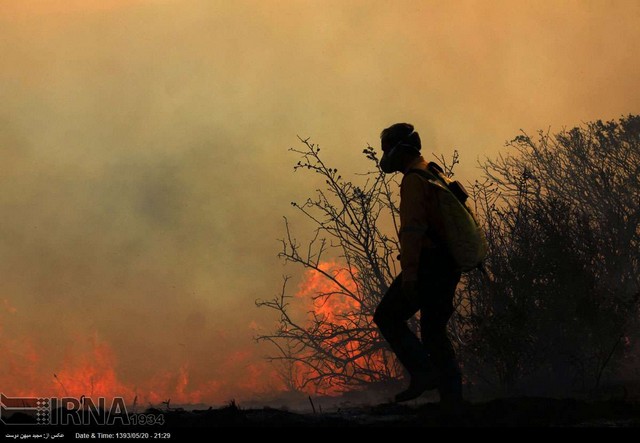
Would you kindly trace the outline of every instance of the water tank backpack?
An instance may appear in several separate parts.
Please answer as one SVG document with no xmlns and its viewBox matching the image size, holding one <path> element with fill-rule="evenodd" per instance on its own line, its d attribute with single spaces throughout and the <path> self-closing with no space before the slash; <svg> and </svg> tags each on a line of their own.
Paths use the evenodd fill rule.
<svg viewBox="0 0 640 443">
<path fill-rule="evenodd" d="M 420 175 L 436 188 L 444 226 L 445 234 L 444 242 L 455 261 L 463 271 L 468 271 L 481 266 L 487 252 L 487 242 L 484 232 L 471 208 L 467 202 L 468 193 L 460 182 L 452 180 L 446 177 L 442 169 L 436 163 L 430 162 L 427 170 L 417 169 L 411 169 L 406 173 L 416 173 Z"/>
</svg>

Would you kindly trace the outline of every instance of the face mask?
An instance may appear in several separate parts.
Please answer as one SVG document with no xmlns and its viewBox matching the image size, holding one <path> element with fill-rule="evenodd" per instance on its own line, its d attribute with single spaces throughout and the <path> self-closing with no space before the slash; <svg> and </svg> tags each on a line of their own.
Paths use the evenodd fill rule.
<svg viewBox="0 0 640 443">
<path fill-rule="evenodd" d="M 385 152 L 384 153 L 380 161 L 380 167 L 383 172 L 389 174 L 387 173 L 399 172 L 401 168 L 400 161 L 398 153 L 398 144 L 390 150 Z"/>
<path fill-rule="evenodd" d="M 386 173 L 400 172 L 403 168 L 407 157 L 401 154 L 406 153 L 406 151 L 398 148 L 403 147 L 410 148 L 419 153 L 418 149 L 411 145 L 403 143 L 397 143 L 391 150 L 384 152 L 384 153 L 380 161 L 380 167 L 383 172 Z"/>
</svg>

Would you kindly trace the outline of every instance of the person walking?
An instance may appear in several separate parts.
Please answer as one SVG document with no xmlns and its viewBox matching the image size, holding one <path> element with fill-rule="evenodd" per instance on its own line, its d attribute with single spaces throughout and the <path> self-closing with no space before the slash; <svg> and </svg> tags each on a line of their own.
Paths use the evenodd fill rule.
<svg viewBox="0 0 640 443">
<path fill-rule="evenodd" d="M 397 402 L 415 399 L 428 390 L 437 389 L 440 395 L 441 405 L 446 408 L 454 408 L 462 404 L 462 378 L 453 347 L 447 332 L 447 324 L 454 311 L 453 298 L 461 276 L 461 271 L 448 251 L 444 239 L 444 228 L 435 188 L 424 176 L 416 171 L 443 170 L 435 163 L 425 161 L 421 154 L 421 141 L 418 133 L 410 123 L 397 123 L 383 130 L 380 136 L 383 155 L 380 162 L 381 170 L 386 173 L 399 172 L 403 174 L 400 190 L 400 228 L 399 235 L 401 272 L 393 281 L 376 309 L 373 320 L 410 376 L 409 387 L 395 396 Z M 407 320 L 413 316 L 420 310 L 421 341 L 408 327 Z"/>
</svg>

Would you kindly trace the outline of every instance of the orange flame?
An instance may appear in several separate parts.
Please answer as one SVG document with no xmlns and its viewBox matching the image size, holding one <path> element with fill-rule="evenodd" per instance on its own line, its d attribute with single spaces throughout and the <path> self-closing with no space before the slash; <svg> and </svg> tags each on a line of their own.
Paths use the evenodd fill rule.
<svg viewBox="0 0 640 443">
<path fill-rule="evenodd" d="M 109 344 L 95 333 L 88 337 L 84 337 L 68 347 L 59 367 L 48 359 L 49 352 L 30 338 L 10 339 L 3 334 L 0 343 L 0 353 L 3 357 L 3 364 L 0 368 L 0 391 L 9 396 L 40 397 L 75 397 L 105 398 L 122 397 L 129 406 L 135 402 L 145 408 L 150 404 L 158 406 L 170 399 L 172 404 L 222 403 L 234 398 L 254 399 L 256 395 L 284 391 L 284 385 L 275 369 L 249 351 L 238 351 L 226 356 L 219 370 L 222 378 L 197 382 L 191 380 L 190 364 L 184 363 L 175 370 L 162 370 L 152 374 L 142 383 L 135 384 L 124 381 L 118 374 L 119 367 L 115 352 Z M 240 371 L 244 372 L 240 380 L 235 377 L 231 383 L 226 377 L 233 378 Z M 82 350 L 78 349 L 84 343 L 88 343 L 88 349 Z"/>
<path fill-rule="evenodd" d="M 90 351 L 78 357 L 66 359 L 64 367 L 53 375 L 37 369 L 43 363 L 33 346 L 21 347 L 23 351 L 19 354 L 8 355 L 7 364 L 2 375 L 3 384 L 10 380 L 11 384 L 2 386 L 2 392 L 10 396 L 47 397 L 78 397 L 84 396 L 94 398 L 103 397 L 107 398 L 122 397 L 129 405 L 137 398 L 137 403 L 145 406 L 149 404 L 158 405 L 170 399 L 172 404 L 191 404 L 227 401 L 244 393 L 249 395 L 248 399 L 267 392 L 275 393 L 284 390 L 284 385 L 278 378 L 278 374 L 263 361 L 251 362 L 253 355 L 247 352 L 234 354 L 228 357 L 228 362 L 244 368 L 246 373 L 242 380 L 236 383 L 225 383 L 225 380 L 210 380 L 197 384 L 191 382 L 189 364 L 183 364 L 175 371 L 161 371 L 150 376 L 146 382 L 134 387 L 122 381 L 117 374 L 118 365 L 114 353 L 108 344 L 93 336 Z M 230 367 L 220 372 L 230 375 L 234 369 Z M 266 372 L 270 383 L 265 384 L 263 376 Z"/>
<path fill-rule="evenodd" d="M 342 316 L 358 311 L 360 307 L 358 299 L 358 288 L 353 278 L 356 274 L 355 268 L 350 270 L 333 261 L 330 262 L 321 262 L 318 266 L 318 270 L 308 270 L 305 274 L 305 278 L 296 293 L 296 297 L 313 300 L 313 314 L 323 317 L 327 321 L 346 326 L 346 321 Z M 334 278 L 335 282 L 328 277 Z"/>
<path fill-rule="evenodd" d="M 336 326 L 348 329 L 354 327 L 361 314 L 361 296 L 358 286 L 355 281 L 358 272 L 353 268 L 348 268 L 335 261 L 328 261 L 319 263 L 318 269 L 307 270 L 304 280 L 299 286 L 296 296 L 311 302 L 306 305 L 309 310 L 310 321 L 317 319 L 323 323 L 319 330 L 326 331 Z M 354 367 L 366 368 L 375 373 L 394 372 L 394 368 L 384 351 L 364 352 L 371 342 L 371 337 L 375 338 L 378 332 L 374 329 L 369 338 L 363 338 L 347 333 L 348 339 L 344 342 L 345 337 L 337 335 L 327 341 L 335 345 L 342 360 L 348 361 L 348 367 L 344 367 L 338 362 L 327 363 L 334 373 L 348 374 Z M 322 386 L 314 386 L 306 385 L 303 390 L 310 393 L 315 392 L 331 395 L 337 395 L 344 392 L 344 387 L 335 385 L 330 381 Z M 300 362 L 296 362 L 295 367 L 298 386 L 302 385 L 304 379 L 317 377 L 319 373 Z M 374 381 L 373 376 L 361 375 L 361 381 Z"/>
<path fill-rule="evenodd" d="M 116 353 L 108 342 L 96 333 L 80 337 L 68 344 L 62 353 L 53 350 L 38 342 L 38 335 L 8 336 L 5 329 L 16 329 L 9 326 L 19 324 L 21 312 L 4 299 L 0 304 L 0 350 L 3 360 L 0 370 L 0 391 L 10 396 L 50 397 L 123 397 L 128 404 L 135 401 L 144 407 L 152 404 L 157 406 L 170 399 L 172 405 L 225 402 L 231 399 L 254 399 L 260 395 L 276 394 L 285 390 L 285 384 L 278 369 L 255 354 L 254 350 L 241 349 L 221 356 L 216 378 L 202 380 L 192 376 L 198 368 L 186 361 L 171 369 L 157 370 L 141 382 L 128 380 L 121 371 Z M 323 320 L 325 324 L 350 328 L 352 320 L 360 314 L 359 288 L 354 280 L 357 274 L 336 262 L 320 263 L 319 270 L 307 271 L 296 295 L 302 303 L 300 307 L 311 316 Z M 339 352 L 352 360 L 352 365 L 384 370 L 386 360 L 380 352 L 364 356 L 359 355 L 365 343 L 356 338 L 341 346 Z M 293 377 L 297 377 L 294 384 L 299 385 L 304 376 L 314 375 L 309 368 L 296 363 Z M 339 394 L 344 390 L 330 384 L 322 389 L 322 393 Z M 306 386 L 304 392 L 320 392 L 315 386 Z M 350 371 L 350 369 L 336 366 L 336 371 Z M 257 324 L 249 324 L 249 328 L 256 328 Z M 334 343 L 341 339 L 336 337 Z"/>
</svg>

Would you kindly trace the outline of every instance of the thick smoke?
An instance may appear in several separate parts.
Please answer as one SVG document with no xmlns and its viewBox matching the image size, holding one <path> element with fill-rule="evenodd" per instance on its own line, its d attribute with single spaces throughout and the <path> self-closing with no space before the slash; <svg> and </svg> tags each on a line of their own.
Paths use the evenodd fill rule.
<svg viewBox="0 0 640 443">
<path fill-rule="evenodd" d="M 1 349 L 10 363 L 0 374 L 4 382 L 23 392 L 74 383 L 52 378 L 54 373 L 78 378 L 73 368 L 86 366 L 96 352 L 106 355 L 122 388 L 141 393 L 153 379 L 163 395 L 206 401 L 222 401 L 280 388 L 272 369 L 260 363 L 267 350 L 252 343 L 253 326 L 269 328 L 273 320 L 254 308 L 253 299 L 270 297 L 279 290 L 281 274 L 301 271 L 282 267 L 277 259 L 282 215 L 291 215 L 289 202 L 311 194 L 318 184 L 290 169 L 297 159 L 285 149 L 296 144 L 296 135 L 313 136 L 339 168 L 358 171 L 365 167 L 360 150 L 368 143 L 375 144 L 380 129 L 397 120 L 413 122 L 423 136 L 426 154 L 461 150 L 463 177 L 473 179 L 475 158 L 495 154 L 521 128 L 559 127 L 638 111 L 640 60 L 635 55 L 640 7 L 637 2 L 564 2 L 560 4 L 496 2 L 322 2 L 83 0 L 0 1 L 0 207 Z M 294 219 L 294 228 L 305 233 L 305 225 Z"/>
</svg>

